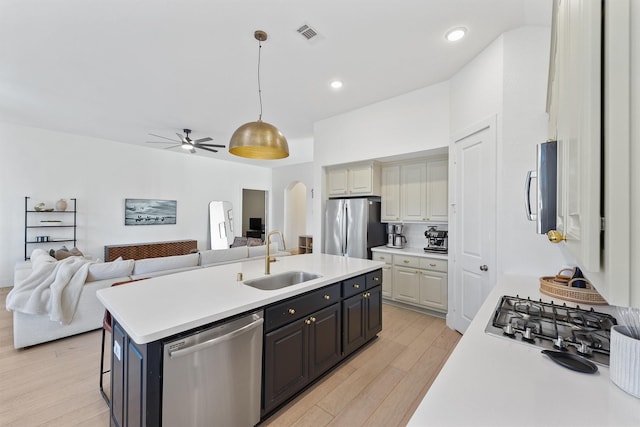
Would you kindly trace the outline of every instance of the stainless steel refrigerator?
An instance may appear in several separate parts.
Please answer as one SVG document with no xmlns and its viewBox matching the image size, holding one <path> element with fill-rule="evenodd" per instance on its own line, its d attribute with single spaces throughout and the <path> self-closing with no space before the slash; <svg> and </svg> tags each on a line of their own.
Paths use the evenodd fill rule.
<svg viewBox="0 0 640 427">
<path fill-rule="evenodd" d="M 371 248 L 386 244 L 385 227 L 381 222 L 381 203 L 379 198 L 352 198 L 350 199 L 331 199 L 327 201 L 324 221 L 324 253 L 359 258 L 371 259 Z"/>
</svg>

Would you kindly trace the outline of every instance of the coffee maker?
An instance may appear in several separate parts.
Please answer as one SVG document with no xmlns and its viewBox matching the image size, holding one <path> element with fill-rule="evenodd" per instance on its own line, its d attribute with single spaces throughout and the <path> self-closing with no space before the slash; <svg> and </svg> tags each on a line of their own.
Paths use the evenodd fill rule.
<svg viewBox="0 0 640 427">
<path fill-rule="evenodd" d="M 432 226 L 428 228 L 425 232 L 425 237 L 427 240 L 427 245 L 424 249 L 425 252 L 444 253 L 448 253 L 448 231 L 444 230 L 437 230 L 437 228 Z"/>
<path fill-rule="evenodd" d="M 405 247 L 406 241 L 406 237 L 402 234 L 403 230 L 403 224 L 387 224 L 387 233 L 388 241 L 386 246 L 392 248 L 396 248 L 400 249 Z"/>
</svg>

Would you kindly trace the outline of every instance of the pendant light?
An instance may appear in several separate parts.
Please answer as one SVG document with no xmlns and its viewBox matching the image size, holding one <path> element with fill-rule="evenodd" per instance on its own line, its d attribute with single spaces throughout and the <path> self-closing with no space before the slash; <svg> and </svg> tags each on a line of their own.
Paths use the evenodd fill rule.
<svg viewBox="0 0 640 427">
<path fill-rule="evenodd" d="M 254 36 L 259 43 L 258 60 L 258 91 L 260 107 L 260 113 L 257 121 L 247 123 L 239 127 L 233 134 L 230 141 L 229 148 L 230 153 L 241 157 L 266 160 L 281 159 L 289 156 L 289 152 L 287 140 L 281 132 L 274 126 L 268 123 L 262 121 L 262 103 L 260 77 L 260 54 L 263 41 L 267 40 L 267 33 L 260 30 L 256 30 Z"/>
</svg>

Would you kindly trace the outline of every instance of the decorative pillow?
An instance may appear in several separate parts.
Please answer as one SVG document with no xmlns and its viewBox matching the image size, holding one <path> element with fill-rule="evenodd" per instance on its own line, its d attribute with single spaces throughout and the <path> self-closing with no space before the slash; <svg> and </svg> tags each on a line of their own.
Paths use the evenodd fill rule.
<svg viewBox="0 0 640 427">
<path fill-rule="evenodd" d="M 247 237 L 247 246 L 260 246 L 264 244 L 263 240 L 258 238 L 253 238 L 249 237 L 248 239 Z"/>
<path fill-rule="evenodd" d="M 216 263 L 227 262 L 247 258 L 248 256 L 248 250 L 247 246 L 237 247 L 228 249 L 214 250 L 208 250 L 200 252 L 200 265 L 202 266 Z"/>
<path fill-rule="evenodd" d="M 94 263 L 89 266 L 86 282 L 118 278 L 130 276 L 133 270 L 134 264 L 134 260 L 123 260 L 121 257 L 111 262 L 99 263 Z"/>
<path fill-rule="evenodd" d="M 142 260 L 136 260 L 134 264 L 133 273 L 135 275 L 145 274 L 165 270 L 170 270 L 182 268 L 193 267 L 198 266 L 199 256 L 198 252 L 193 254 L 181 255 L 165 257 L 141 259 Z"/>
<path fill-rule="evenodd" d="M 233 248 L 238 247 L 247 246 L 247 238 L 245 237 L 240 237 L 236 236 L 235 238 L 234 236 L 234 241 L 231 246 Z"/>
</svg>

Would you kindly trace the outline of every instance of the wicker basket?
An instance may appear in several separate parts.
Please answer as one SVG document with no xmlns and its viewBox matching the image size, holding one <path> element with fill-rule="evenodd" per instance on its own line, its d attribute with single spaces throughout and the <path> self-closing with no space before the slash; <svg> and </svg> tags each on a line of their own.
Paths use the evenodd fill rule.
<svg viewBox="0 0 640 427">
<path fill-rule="evenodd" d="M 595 290 L 590 282 L 585 278 L 575 278 L 571 279 L 567 276 L 560 274 L 566 270 L 562 270 L 555 276 L 544 276 L 540 278 L 540 292 L 547 295 L 559 298 L 563 300 L 580 303 L 584 303 L 594 305 L 603 305 L 608 304 L 599 293 Z M 574 286 L 574 282 L 582 281 L 586 283 L 586 288 L 579 288 Z"/>
</svg>

